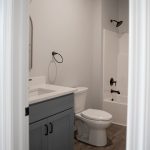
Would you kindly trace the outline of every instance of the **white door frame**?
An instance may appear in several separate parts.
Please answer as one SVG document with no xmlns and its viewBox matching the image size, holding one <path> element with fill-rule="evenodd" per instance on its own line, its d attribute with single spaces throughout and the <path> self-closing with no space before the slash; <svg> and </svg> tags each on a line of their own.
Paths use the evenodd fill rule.
<svg viewBox="0 0 150 150">
<path fill-rule="evenodd" d="M 27 93 L 28 75 L 28 0 L 0 0 L 0 150 L 29 150 L 28 137 L 28 130 L 29 128 L 28 117 L 25 117 L 25 107 L 28 107 L 28 97 Z"/>
<path fill-rule="evenodd" d="M 26 106 L 28 106 L 27 98 L 27 94 L 28 60 L 28 20 L 28 0 L 0 0 L 0 68 L 0 149 L 5 150 L 28 150 L 28 127 L 29 129 L 28 121 L 28 117 L 25 117 L 24 110 Z M 129 61 L 129 84 L 128 115 L 128 122 L 127 145 L 127 150 L 150 150 L 150 141 L 149 143 L 150 135 L 150 91 L 150 31 L 150 0 L 130 0 L 130 31 L 129 38 L 130 36 Z"/>
<path fill-rule="evenodd" d="M 128 122 L 127 143 L 127 150 L 149 150 L 150 148 L 150 144 L 149 139 L 150 141 L 150 0 L 129 0 L 130 2 L 130 24 L 129 45 L 129 87 L 128 92 L 129 96 L 128 101 Z"/>
</svg>

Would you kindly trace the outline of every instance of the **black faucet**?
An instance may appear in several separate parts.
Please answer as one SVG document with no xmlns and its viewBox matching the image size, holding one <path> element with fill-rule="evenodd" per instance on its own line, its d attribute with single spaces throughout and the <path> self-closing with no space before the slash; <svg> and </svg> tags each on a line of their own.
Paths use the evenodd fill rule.
<svg viewBox="0 0 150 150">
<path fill-rule="evenodd" d="M 120 91 L 112 90 L 111 88 L 111 93 L 115 93 L 120 94 Z"/>
</svg>

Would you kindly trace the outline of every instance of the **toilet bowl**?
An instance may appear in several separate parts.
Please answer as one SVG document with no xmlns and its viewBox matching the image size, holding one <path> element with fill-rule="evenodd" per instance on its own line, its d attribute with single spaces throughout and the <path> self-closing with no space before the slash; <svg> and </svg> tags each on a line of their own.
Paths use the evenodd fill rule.
<svg viewBox="0 0 150 150">
<path fill-rule="evenodd" d="M 106 112 L 100 110 L 92 109 L 88 109 L 84 111 L 75 115 L 77 124 L 76 122 L 77 131 L 79 131 L 77 135 L 77 139 L 83 142 L 96 146 L 105 146 L 107 143 L 107 139 L 106 128 L 107 128 L 111 125 L 112 119 L 112 115 Z M 97 117 L 97 119 L 94 114 L 95 112 L 100 114 L 98 115 L 101 116 L 102 118 Z M 82 128 L 83 132 L 82 130 L 81 132 L 81 127 Z M 86 128 L 86 130 L 83 129 L 84 128 Z M 108 117 L 104 116 L 105 115 L 108 115 L 106 116 Z M 102 114 L 103 114 L 103 116 L 101 115 Z M 92 117 L 93 114 L 93 119 Z"/>
<path fill-rule="evenodd" d="M 101 110 L 95 109 L 89 109 L 85 110 L 85 103 L 84 103 L 86 98 L 85 97 L 87 92 L 87 88 L 81 88 L 79 87 L 77 92 L 75 94 L 75 119 L 76 117 L 75 125 L 77 130 L 77 134 L 76 138 L 81 141 L 95 146 L 105 146 L 107 143 L 107 139 L 106 128 L 107 128 L 111 125 L 112 119 L 112 115 L 107 112 Z"/>
</svg>

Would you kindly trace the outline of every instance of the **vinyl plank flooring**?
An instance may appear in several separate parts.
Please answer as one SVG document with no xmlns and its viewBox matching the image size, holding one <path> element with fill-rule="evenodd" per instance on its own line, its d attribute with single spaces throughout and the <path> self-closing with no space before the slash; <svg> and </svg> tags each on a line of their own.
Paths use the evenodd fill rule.
<svg viewBox="0 0 150 150">
<path fill-rule="evenodd" d="M 108 141 L 108 142 L 106 146 L 102 147 L 97 147 L 86 144 L 81 142 L 77 140 L 75 140 L 74 150 L 125 150 L 126 148 L 126 127 L 113 124 L 107 129 Z"/>
</svg>

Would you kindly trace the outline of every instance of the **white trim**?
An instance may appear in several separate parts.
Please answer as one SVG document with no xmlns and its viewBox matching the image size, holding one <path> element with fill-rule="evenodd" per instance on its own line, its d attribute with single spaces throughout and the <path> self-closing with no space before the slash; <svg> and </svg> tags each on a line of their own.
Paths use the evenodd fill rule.
<svg viewBox="0 0 150 150">
<path fill-rule="evenodd" d="M 3 133 L 4 129 L 3 131 L 4 126 L 3 121 L 4 114 L 3 113 L 3 100 L 2 102 L 3 98 L 3 72 L 2 74 L 3 68 L 3 57 L 0 57 L 0 149 L 4 149 L 4 139 L 3 141 L 4 137 L 4 131 Z M 4 23 L 3 17 L 4 19 L 3 14 L 3 1 L 0 1 L 0 23 L 1 21 L 0 26 L 0 56 L 3 56 L 3 46 L 4 48 L 3 41 L 3 29 L 4 31 L 3 26 L 3 21 Z"/>
<path fill-rule="evenodd" d="M 13 133 L 14 141 L 14 150 L 28 150 L 29 148 L 29 140 L 28 136 L 29 132 L 29 124 L 28 117 L 25 117 L 25 107 L 28 107 L 28 94 L 27 96 L 28 90 L 28 62 L 28 21 L 29 17 L 28 12 L 28 0 L 14 0 L 13 7 L 13 58 L 13 81 L 14 85 L 13 86 L 14 88 L 13 93 L 13 97 L 15 101 L 13 104 L 14 118 L 13 117 L 14 123 L 13 121 L 14 126 L 13 131 L 14 129 L 14 135 Z"/>
<path fill-rule="evenodd" d="M 0 92 L 1 90 L 0 97 L 1 95 L 0 100 L 1 102 L 0 107 L 1 121 L 0 123 L 2 128 L 1 129 L 1 134 L 0 132 L 1 138 L 1 149 L 6 150 L 11 150 L 13 145 L 12 131 L 13 125 L 12 112 L 13 114 L 12 107 L 12 78 L 11 76 L 12 72 L 11 53 L 12 55 L 11 43 L 11 39 L 12 33 L 11 35 L 12 21 L 12 1 L 10 0 L 1 0 L 1 21 L 0 19 L 1 25 L 1 39 L 0 44 L 1 42 L 0 57 L 1 62 L 0 71 Z"/>
<path fill-rule="evenodd" d="M 128 103 L 128 122 L 127 143 L 127 150 L 148 150 L 150 149 L 150 145 L 149 141 L 150 137 L 150 101 L 149 103 L 150 97 L 150 43 L 150 1 L 148 0 L 130 0 L 130 22 L 129 47 L 129 87 L 128 94 L 129 92 Z"/>
<path fill-rule="evenodd" d="M 28 127 L 29 129 L 28 117 L 25 117 L 25 106 L 28 106 L 27 88 L 28 66 L 28 26 L 28 0 L 0 0 L 0 40 L 0 150 L 29 150 L 28 135 Z"/>
</svg>

